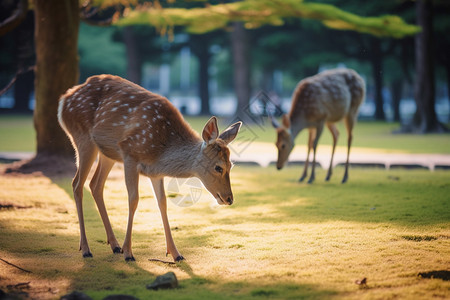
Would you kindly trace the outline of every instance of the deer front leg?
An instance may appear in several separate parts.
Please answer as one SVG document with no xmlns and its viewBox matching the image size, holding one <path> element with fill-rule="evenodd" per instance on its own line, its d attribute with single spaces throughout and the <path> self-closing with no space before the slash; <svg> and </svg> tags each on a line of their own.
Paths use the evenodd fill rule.
<svg viewBox="0 0 450 300">
<path fill-rule="evenodd" d="M 303 173 L 299 180 L 301 182 L 306 178 L 307 174 L 308 166 L 309 166 L 309 162 L 310 150 L 312 149 L 313 145 L 314 138 L 315 134 L 315 129 L 309 129 L 308 146 L 307 155 L 306 159 Z"/>
<path fill-rule="evenodd" d="M 175 262 L 180 261 L 185 259 L 178 251 L 173 240 L 167 214 L 167 204 L 166 197 L 164 189 L 163 178 L 150 178 L 152 183 L 155 195 L 157 199 L 163 223 L 165 235 L 166 240 L 167 254 L 171 254 Z"/>
<path fill-rule="evenodd" d="M 136 261 L 132 253 L 131 242 L 133 221 L 135 212 L 137 208 L 139 197 L 138 190 L 139 174 L 137 168 L 137 163 L 129 158 L 124 160 L 124 166 L 126 186 L 128 191 L 129 211 L 128 221 L 126 235 L 122 249 L 123 254 L 126 261 Z"/>
<path fill-rule="evenodd" d="M 309 184 L 313 182 L 314 182 L 315 178 L 316 157 L 316 153 L 318 142 L 323 130 L 323 122 L 316 127 L 316 133 L 313 146 L 313 156 L 312 169 L 310 178 L 308 182 Z"/>
</svg>

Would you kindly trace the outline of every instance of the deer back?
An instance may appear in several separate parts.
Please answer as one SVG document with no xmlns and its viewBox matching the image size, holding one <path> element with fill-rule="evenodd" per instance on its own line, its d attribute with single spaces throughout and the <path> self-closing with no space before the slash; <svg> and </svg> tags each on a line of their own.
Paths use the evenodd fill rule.
<svg viewBox="0 0 450 300">
<path fill-rule="evenodd" d="M 162 154 L 172 148 L 183 144 L 196 142 L 201 139 L 184 120 L 181 114 L 166 98 L 148 91 L 139 86 L 119 77 L 110 75 L 101 75 L 89 77 L 85 83 L 74 87 L 66 92 L 61 98 L 59 116 L 61 124 L 71 138 L 76 147 L 84 139 L 91 139 L 102 153 L 115 160 L 122 161 L 125 155 L 129 155 L 138 161 L 144 163 L 152 163 L 158 160 Z"/>
<path fill-rule="evenodd" d="M 351 112 L 357 112 L 358 108 L 364 99 L 365 87 L 363 79 L 354 71 L 349 69 L 334 69 L 306 78 L 299 82 L 294 92 L 293 97 L 292 105 L 290 113 L 291 119 L 296 119 L 299 117 L 307 123 L 306 125 L 314 124 L 321 121 L 332 122 L 338 121 Z"/>
</svg>

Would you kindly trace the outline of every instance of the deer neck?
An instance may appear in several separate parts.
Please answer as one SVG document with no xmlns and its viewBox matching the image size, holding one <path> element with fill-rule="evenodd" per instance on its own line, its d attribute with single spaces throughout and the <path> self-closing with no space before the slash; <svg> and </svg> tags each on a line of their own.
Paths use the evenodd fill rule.
<svg viewBox="0 0 450 300">
<path fill-rule="evenodd" d="M 305 128 L 306 128 L 306 125 L 303 123 L 301 118 L 294 118 L 290 117 L 290 121 L 291 125 L 290 130 L 290 134 L 293 142 L 294 142 L 299 133 Z"/>
<path fill-rule="evenodd" d="M 139 165 L 141 172 L 145 175 L 152 177 L 162 177 L 167 176 L 181 178 L 186 178 L 196 176 L 199 162 L 201 159 L 201 154 L 202 140 L 194 140 L 188 141 L 185 140 L 181 143 L 170 143 L 155 163 L 143 163 Z"/>
</svg>

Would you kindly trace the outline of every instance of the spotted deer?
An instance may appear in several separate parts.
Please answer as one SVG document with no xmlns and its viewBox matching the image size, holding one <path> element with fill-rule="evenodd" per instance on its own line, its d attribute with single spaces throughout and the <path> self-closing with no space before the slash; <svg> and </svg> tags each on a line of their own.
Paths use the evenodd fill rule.
<svg viewBox="0 0 450 300">
<path fill-rule="evenodd" d="M 76 204 L 80 229 L 80 247 L 83 257 L 92 257 L 86 236 L 82 205 L 83 195 L 83 187 L 94 162 L 98 156 L 98 165 L 89 185 L 105 228 L 108 242 L 114 253 L 123 253 L 125 260 L 134 261 L 131 242 L 133 219 L 139 201 L 138 189 L 139 173 L 150 178 L 162 218 L 166 241 L 167 254 L 171 254 L 175 262 L 184 259 L 177 249 L 173 240 L 167 214 L 167 205 L 163 182 L 165 176 L 178 177 L 198 177 L 220 205 L 230 205 L 234 202 L 230 182 L 230 151 L 227 145 L 235 139 L 242 122 L 236 122 L 219 135 L 217 120 L 214 116 L 207 122 L 200 137 L 183 118 L 180 112 L 165 98 L 117 76 L 101 75 L 88 78 L 86 82 L 70 89 L 59 99 L 58 118 L 60 124 L 73 144 L 77 160 L 77 170 L 72 184 L 74 197 Z M 129 215 L 125 239 L 121 249 L 113 232 L 104 203 L 103 191 L 106 179 L 115 162 L 123 162 L 126 187 L 128 192 Z"/>
<path fill-rule="evenodd" d="M 308 128 L 309 134 L 307 155 L 303 173 L 298 181 L 303 181 L 307 176 L 310 152 L 313 148 L 312 170 L 308 183 L 312 183 L 315 179 L 315 166 L 317 145 L 325 124 L 332 134 L 333 140 L 331 159 L 326 179 L 327 182 L 332 174 L 333 159 L 339 132 L 334 123 L 344 119 L 348 135 L 347 146 L 347 156 L 342 184 L 346 182 L 348 178 L 349 155 L 353 137 L 352 131 L 357 119 L 359 108 L 365 98 L 365 81 L 352 69 L 332 69 L 300 81 L 293 94 L 290 112 L 283 115 L 281 126 L 272 115 L 272 125 L 277 129 L 277 137 L 276 146 L 278 150 L 277 170 L 282 169 L 294 147 L 294 140 L 303 128 Z"/>
</svg>

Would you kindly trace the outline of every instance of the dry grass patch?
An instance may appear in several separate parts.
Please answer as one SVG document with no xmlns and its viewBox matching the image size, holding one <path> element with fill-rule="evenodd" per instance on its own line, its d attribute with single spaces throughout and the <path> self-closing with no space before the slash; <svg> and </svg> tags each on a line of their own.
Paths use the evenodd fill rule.
<svg viewBox="0 0 450 300">
<path fill-rule="evenodd" d="M 369 299 L 450 297 L 450 283 L 441 279 L 425 279 L 417 276 L 421 272 L 449 270 L 450 262 L 450 173 L 422 171 L 389 171 L 374 169 L 353 169 L 348 184 L 339 184 L 342 168 L 337 168 L 331 183 L 318 181 L 312 185 L 300 184 L 293 180 L 302 171 L 297 167 L 278 172 L 274 169 L 236 166 L 231 173 L 236 202 L 232 207 L 219 207 L 204 189 L 194 206 L 179 207 L 169 198 L 169 218 L 177 247 L 187 260 L 174 266 L 147 260 L 153 258 L 166 260 L 163 228 L 158 209 L 148 180 L 142 176 L 140 187 L 141 199 L 135 218 L 133 240 L 135 263 L 126 263 L 121 255 L 113 255 L 106 241 L 103 226 L 89 192 L 85 192 L 85 213 L 88 238 L 94 258 L 84 260 L 78 250 L 78 225 L 69 178 L 54 179 L 38 176 L 2 176 L 0 182 L 0 203 L 8 202 L 31 208 L 0 210 L 1 258 L 32 272 L 27 273 L 0 261 L 0 289 L 19 292 L 18 283 L 31 282 L 24 291 L 36 299 L 53 299 L 73 290 L 82 290 L 97 300 L 114 293 L 131 294 L 143 299 L 154 297 L 161 299 L 248 299 L 269 298 L 292 299 Z M 121 167 L 115 167 L 105 189 L 106 204 L 117 238 L 122 242 L 126 231 L 127 207 L 126 193 Z M 170 291 L 149 291 L 144 286 L 166 271 L 175 271 L 181 287 Z M 356 285 L 355 281 L 367 277 L 367 285 Z M 319 170 L 317 178 L 324 178 L 324 170 Z M 179 193 L 188 193 L 185 186 Z"/>
</svg>

